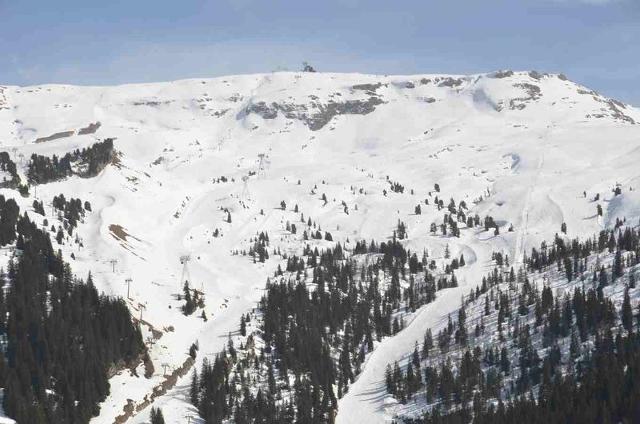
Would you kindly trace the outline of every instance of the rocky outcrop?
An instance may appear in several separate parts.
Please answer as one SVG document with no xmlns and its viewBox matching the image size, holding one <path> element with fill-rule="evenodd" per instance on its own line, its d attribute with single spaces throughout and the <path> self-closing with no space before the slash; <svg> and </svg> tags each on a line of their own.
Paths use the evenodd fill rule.
<svg viewBox="0 0 640 424">
<path fill-rule="evenodd" d="M 448 87 L 452 88 L 457 87 L 463 84 L 464 80 L 465 79 L 459 78 L 457 78 L 447 77 L 440 80 L 439 79 L 438 87 Z M 438 80 L 436 77 L 436 82 L 438 82 Z"/>
<path fill-rule="evenodd" d="M 510 99 L 509 104 L 509 108 L 512 110 L 521 110 L 525 108 L 527 103 L 539 99 L 542 95 L 540 87 L 536 85 L 528 83 L 518 83 L 513 86 L 525 90 L 526 96 Z"/>
<path fill-rule="evenodd" d="M 58 139 L 65 138 L 72 136 L 75 132 L 72 130 L 68 131 L 64 131 L 52 134 L 52 135 L 44 137 L 37 138 L 34 143 L 39 143 L 51 141 Z"/>
<path fill-rule="evenodd" d="M 91 123 L 87 126 L 79 129 L 78 131 L 78 135 L 82 135 L 93 134 L 100 128 L 101 124 L 99 121 L 97 121 L 99 122 Z"/>
<path fill-rule="evenodd" d="M 175 386 L 179 378 L 185 376 L 193 366 L 195 364 L 195 360 L 190 356 L 188 356 L 181 366 L 177 368 L 170 374 L 165 376 L 164 380 L 159 385 L 155 386 L 150 394 L 145 395 L 144 399 L 139 404 L 130 399 L 127 399 L 127 404 L 123 408 L 123 413 L 116 417 L 113 424 L 122 424 L 126 422 L 131 418 L 152 404 L 156 398 L 162 396 Z"/>
<path fill-rule="evenodd" d="M 499 70 L 501 71 L 497 71 L 492 74 L 488 75 L 492 78 L 501 79 L 510 77 L 514 75 L 514 72 L 511 70 Z"/>
<path fill-rule="evenodd" d="M 269 105 L 263 101 L 251 104 L 245 108 L 240 118 L 249 114 L 256 114 L 267 120 L 276 118 L 280 112 L 288 119 L 293 119 L 302 121 L 313 131 L 321 130 L 332 118 L 338 115 L 365 115 L 374 111 L 377 106 L 385 102 L 378 96 L 372 96 L 365 100 L 349 100 L 342 102 L 329 101 L 328 103 L 322 103 L 315 101 L 311 102 L 310 105 L 290 103 L 279 103 L 273 102 Z"/>
</svg>

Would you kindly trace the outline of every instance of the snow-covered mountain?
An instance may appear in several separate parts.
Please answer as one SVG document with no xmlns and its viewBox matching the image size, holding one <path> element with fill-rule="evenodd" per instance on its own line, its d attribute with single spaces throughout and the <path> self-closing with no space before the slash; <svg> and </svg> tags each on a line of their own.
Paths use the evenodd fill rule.
<svg viewBox="0 0 640 424">
<path fill-rule="evenodd" d="M 48 206 L 58 193 L 90 202 L 91 211 L 77 229 L 79 243 L 67 236 L 61 248 L 76 274 L 83 276 L 90 271 L 99 290 L 126 298 L 133 315 L 140 319 L 155 371 L 145 379 L 143 364 L 137 374 L 123 370 L 111 379 L 111 392 L 94 423 L 146 422 L 151 404 L 162 407 L 167 422 L 183 422 L 198 412 L 188 401 L 190 363 L 189 346 L 198 341 L 198 360 L 216 355 L 227 343 L 227 334 L 236 334 L 241 316 L 254 308 L 262 296 L 266 280 L 285 260 L 271 251 L 299 255 L 307 243 L 323 248 L 342 242 L 349 249 L 357 240 L 388 240 L 401 220 L 408 229 L 403 245 L 415 252 L 427 251 L 441 265 L 446 248 L 453 258 L 463 254 L 467 264 L 457 272 L 459 287 L 445 290 L 435 301 L 418 309 L 402 332 L 381 341 L 368 356 L 361 374 L 339 404 L 337 423 L 385 422 L 384 372 L 388 363 L 402 359 L 424 332 L 460 306 L 460 296 L 479 283 L 494 251 L 504 252 L 518 264 L 527 250 L 553 238 L 565 222 L 568 236 L 590 236 L 622 219 L 637 220 L 640 216 L 640 110 L 605 97 L 560 75 L 504 71 L 470 76 L 429 75 L 397 76 L 311 73 L 275 73 L 105 87 L 50 85 L 28 87 L 0 86 L 0 151 L 7 151 L 17 165 L 21 181 L 28 181 L 27 168 L 33 154 L 58 157 L 112 137 L 117 158 L 94 178 L 73 177 L 32 187 L 27 198 L 6 187 L 0 193 L 14 198 L 33 218 L 55 222 L 54 210 Z M 492 216 L 500 231 L 483 231 L 461 225 L 459 237 L 431 231 L 431 223 L 441 224 L 450 198 L 467 203 L 467 215 Z M 185 279 L 205 296 L 204 310 L 187 317 L 179 310 L 184 301 L 177 298 Z M 286 230 L 290 223 L 301 221 L 300 213 L 330 234 L 333 240 L 303 240 L 302 231 Z M 245 255 L 259 232 L 270 234 L 269 259 L 257 263 Z M 45 217 L 32 213 L 34 199 L 44 201 Z M 445 210 L 434 207 L 434 195 L 444 200 Z"/>
</svg>

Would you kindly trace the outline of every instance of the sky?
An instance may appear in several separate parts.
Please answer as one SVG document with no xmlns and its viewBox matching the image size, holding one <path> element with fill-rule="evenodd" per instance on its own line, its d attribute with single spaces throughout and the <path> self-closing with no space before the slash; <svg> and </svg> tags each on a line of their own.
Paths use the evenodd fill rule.
<svg viewBox="0 0 640 424">
<path fill-rule="evenodd" d="M 506 69 L 564 73 L 571 79 L 606 95 L 640 106 L 640 0 L 316 0 L 174 0 L 101 0 L 0 0 L 0 85 L 33 85 L 47 83 L 106 85 L 300 69 L 304 60 L 320 71 L 389 74 L 444 73 L 464 74 Z"/>
</svg>

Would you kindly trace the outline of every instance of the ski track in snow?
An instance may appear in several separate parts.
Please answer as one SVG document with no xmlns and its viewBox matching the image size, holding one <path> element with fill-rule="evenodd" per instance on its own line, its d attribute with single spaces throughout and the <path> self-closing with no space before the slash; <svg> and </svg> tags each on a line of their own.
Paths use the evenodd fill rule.
<svg viewBox="0 0 640 424">
<path fill-rule="evenodd" d="M 463 296 L 478 283 L 476 276 L 487 273 L 486 265 L 490 263 L 490 251 L 487 247 L 488 242 L 473 239 L 474 235 L 469 235 L 471 240 L 465 240 L 455 244 L 455 248 L 467 253 L 471 252 L 468 263 L 457 274 L 459 281 L 459 287 L 439 291 L 435 301 L 418 309 L 406 324 L 405 328 L 395 336 L 384 339 L 366 359 L 363 369 L 349 389 L 348 393 L 340 400 L 336 424 L 365 424 L 388 423 L 393 421 L 392 409 L 396 402 L 386 391 L 384 378 L 387 365 L 406 359 L 412 352 L 415 341 L 421 342 L 427 329 L 431 328 L 436 334 L 438 329 L 446 325 L 449 314 L 455 315 Z"/>
<path fill-rule="evenodd" d="M 524 261 L 524 257 L 526 253 L 525 242 L 527 238 L 529 226 L 529 221 L 530 205 L 533 194 L 536 189 L 541 172 L 544 165 L 545 152 L 548 138 L 552 129 L 552 124 L 541 138 L 544 140 L 541 148 L 540 149 L 540 156 L 538 160 L 531 185 L 528 186 L 524 204 L 522 209 L 521 228 L 517 235 L 515 251 L 515 265 L 522 265 Z"/>
</svg>

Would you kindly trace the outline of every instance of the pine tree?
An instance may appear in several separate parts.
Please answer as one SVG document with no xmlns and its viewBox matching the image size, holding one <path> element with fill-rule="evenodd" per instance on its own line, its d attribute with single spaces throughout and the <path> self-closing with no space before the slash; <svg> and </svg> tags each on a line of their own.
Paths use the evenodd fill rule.
<svg viewBox="0 0 640 424">
<path fill-rule="evenodd" d="M 243 337 L 246 336 L 246 323 L 244 313 L 241 317 L 240 324 L 240 333 Z"/>
<path fill-rule="evenodd" d="M 627 288 L 624 293 L 624 297 L 622 306 L 621 317 L 622 322 L 625 329 L 630 333 L 633 331 L 633 314 L 631 304 L 630 302 L 629 289 Z"/>
<path fill-rule="evenodd" d="M 411 362 L 407 365 L 406 379 L 405 380 L 406 382 L 404 386 L 406 387 L 407 396 L 410 400 L 414 392 L 416 386 L 414 373 L 413 366 Z"/>
<path fill-rule="evenodd" d="M 505 346 L 501 349 L 500 358 L 500 368 L 502 372 L 507 376 L 510 372 L 510 361 L 508 356 L 508 352 Z"/>
<path fill-rule="evenodd" d="M 456 332 L 456 338 L 459 343 L 463 346 L 465 346 L 467 342 L 466 315 L 465 308 L 463 303 L 458 312 L 458 328 Z"/>
<path fill-rule="evenodd" d="M 165 422 L 161 409 L 159 408 L 152 407 L 150 413 L 150 418 L 151 424 L 165 424 Z"/>
<path fill-rule="evenodd" d="M 190 400 L 193 405 L 197 407 L 198 405 L 199 397 L 198 399 L 199 393 L 199 385 L 198 374 L 196 369 L 194 369 L 192 376 L 192 378 L 190 388 Z"/>
<path fill-rule="evenodd" d="M 422 350 L 422 358 L 424 359 L 428 357 L 429 355 L 430 350 L 433 346 L 433 339 L 431 331 L 431 329 L 427 329 L 425 333 Z"/>
<path fill-rule="evenodd" d="M 387 392 L 391 394 L 396 394 L 396 388 L 390 364 L 387 364 L 386 370 L 385 373 L 385 380 Z"/>
<path fill-rule="evenodd" d="M 414 350 L 412 357 L 412 362 L 414 367 L 418 370 L 420 369 L 420 356 L 418 347 L 418 343 L 416 340 Z"/>
<path fill-rule="evenodd" d="M 580 343 L 578 339 L 577 333 L 574 331 L 572 331 L 570 342 L 570 355 L 571 359 L 575 360 L 580 354 Z"/>
<path fill-rule="evenodd" d="M 612 274 L 612 281 L 616 280 L 623 275 L 622 255 L 620 249 L 617 249 L 615 254 L 613 267 Z"/>
</svg>

